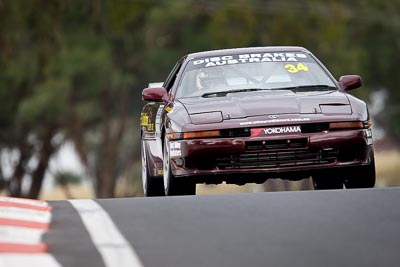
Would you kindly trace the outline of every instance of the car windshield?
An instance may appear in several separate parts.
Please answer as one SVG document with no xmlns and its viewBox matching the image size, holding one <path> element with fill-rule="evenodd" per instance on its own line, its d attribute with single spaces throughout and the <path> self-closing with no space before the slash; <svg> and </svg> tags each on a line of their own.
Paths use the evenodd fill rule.
<svg viewBox="0 0 400 267">
<path fill-rule="evenodd" d="M 225 95 L 229 93 L 242 92 L 250 92 L 262 90 L 276 90 L 309 91 L 336 90 L 336 86 L 332 80 L 316 61 L 309 55 L 301 52 L 295 53 L 268 53 L 246 54 L 229 55 L 207 58 L 199 58 L 189 61 L 185 68 L 176 93 L 176 98 L 185 97 L 191 97 L 217 95 Z"/>
</svg>

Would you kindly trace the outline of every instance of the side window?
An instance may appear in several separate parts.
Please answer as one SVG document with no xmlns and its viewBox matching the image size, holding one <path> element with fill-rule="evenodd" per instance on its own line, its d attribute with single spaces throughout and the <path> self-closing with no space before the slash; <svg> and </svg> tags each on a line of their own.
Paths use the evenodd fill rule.
<svg viewBox="0 0 400 267">
<path fill-rule="evenodd" d="M 167 79 L 164 84 L 164 88 L 168 91 L 170 91 L 176 79 L 178 73 L 180 69 L 185 58 L 183 58 L 177 62 L 168 76 Z"/>
</svg>

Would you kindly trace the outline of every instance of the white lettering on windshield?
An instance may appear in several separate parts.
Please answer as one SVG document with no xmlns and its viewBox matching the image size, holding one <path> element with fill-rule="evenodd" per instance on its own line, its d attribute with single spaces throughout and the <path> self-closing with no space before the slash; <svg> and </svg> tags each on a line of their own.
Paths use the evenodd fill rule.
<svg viewBox="0 0 400 267">
<path fill-rule="evenodd" d="M 227 65 L 242 63 L 247 63 L 270 62 L 296 62 L 300 59 L 304 59 L 307 58 L 307 55 L 303 53 L 258 53 L 256 54 L 249 54 L 231 55 L 214 57 L 195 60 L 193 62 L 194 66 L 198 65 L 205 64 L 205 67 L 209 67 Z"/>
</svg>

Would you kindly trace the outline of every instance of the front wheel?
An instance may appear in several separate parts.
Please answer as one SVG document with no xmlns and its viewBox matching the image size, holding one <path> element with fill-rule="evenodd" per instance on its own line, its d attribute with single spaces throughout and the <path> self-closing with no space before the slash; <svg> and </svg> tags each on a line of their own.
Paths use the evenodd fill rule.
<svg viewBox="0 0 400 267">
<path fill-rule="evenodd" d="M 373 151 L 370 157 L 370 162 L 368 165 L 359 167 L 353 171 L 351 177 L 347 178 L 344 183 L 347 189 L 360 188 L 373 188 L 375 184 L 376 179 L 375 166 L 374 153 L 373 155 Z"/>
<path fill-rule="evenodd" d="M 180 178 L 174 176 L 171 171 L 171 166 L 169 148 L 169 142 L 166 137 L 164 141 L 163 158 L 163 163 L 164 183 L 165 195 L 169 196 L 180 195 L 195 195 L 196 191 L 196 183 L 189 181 L 190 177 Z"/>
<path fill-rule="evenodd" d="M 334 175 L 327 174 L 325 175 L 314 175 L 312 178 L 315 191 L 316 190 L 322 190 L 339 189 L 343 189 L 343 180 L 338 177 L 334 176 Z"/>
<path fill-rule="evenodd" d="M 144 144 L 142 144 L 142 148 L 141 152 L 142 156 L 142 181 L 144 196 L 148 197 L 157 196 L 165 196 L 162 177 L 154 177 L 149 175 L 147 163 L 147 158 Z"/>
</svg>

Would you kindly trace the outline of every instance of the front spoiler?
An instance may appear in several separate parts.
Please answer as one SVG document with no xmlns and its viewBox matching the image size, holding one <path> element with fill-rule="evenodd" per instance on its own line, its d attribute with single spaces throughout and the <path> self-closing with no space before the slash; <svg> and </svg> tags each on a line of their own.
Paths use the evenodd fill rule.
<svg viewBox="0 0 400 267">
<path fill-rule="evenodd" d="M 214 171 L 204 171 L 176 176 L 176 177 L 184 179 L 193 179 L 196 183 L 217 184 L 224 182 L 231 184 L 259 183 L 263 183 L 268 179 L 275 179 L 277 178 L 287 180 L 296 181 L 308 178 L 314 175 L 336 175 L 344 178 L 352 176 L 354 172 L 356 172 L 358 168 L 367 166 L 374 163 L 363 163 L 359 164 L 339 165 L 311 167 L 307 169 L 294 169 L 290 170 L 284 169 L 279 170 L 263 169 L 254 169 L 232 170 L 226 171 L 222 170 Z"/>
<path fill-rule="evenodd" d="M 269 178 L 280 178 L 292 180 L 300 180 L 319 173 L 330 173 L 351 171 L 352 169 L 364 166 L 369 164 L 373 148 L 365 134 L 364 130 L 345 130 L 325 133 L 296 134 L 281 136 L 278 138 L 308 138 L 307 149 L 322 149 L 327 147 L 336 149 L 344 155 L 354 153 L 354 158 L 350 160 L 345 160 L 339 159 L 329 163 L 314 165 L 271 168 L 239 168 L 221 169 L 217 166 L 213 166 L 207 169 L 199 166 L 202 162 L 211 161 L 219 155 L 224 153 L 237 154 L 246 153 L 245 143 L 248 141 L 262 140 L 262 138 L 247 137 L 237 138 L 226 138 L 186 140 L 178 141 L 180 145 L 172 144 L 173 149 L 180 148 L 178 155 L 171 158 L 171 169 L 173 174 L 177 177 L 191 177 L 198 182 L 202 182 L 219 183 L 223 181 L 235 183 L 239 180 L 244 180 L 247 182 L 262 182 Z M 187 163 L 182 166 L 182 162 Z"/>
</svg>

